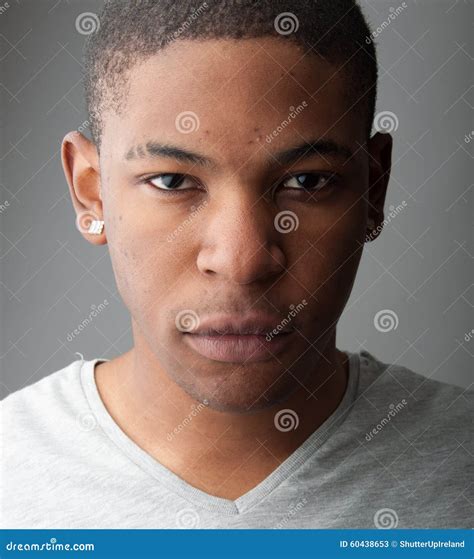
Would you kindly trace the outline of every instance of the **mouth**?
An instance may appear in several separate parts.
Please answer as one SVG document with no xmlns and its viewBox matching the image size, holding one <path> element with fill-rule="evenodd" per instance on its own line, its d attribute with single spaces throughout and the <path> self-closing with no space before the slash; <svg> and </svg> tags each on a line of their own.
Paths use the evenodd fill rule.
<svg viewBox="0 0 474 559">
<path fill-rule="evenodd" d="M 205 320 L 194 331 L 183 333 L 183 339 L 196 352 L 209 359 L 222 362 L 244 363 L 270 360 L 287 349 L 295 332 L 293 328 L 287 325 L 279 325 L 277 317 L 254 315 L 246 318 L 232 317 L 223 317 Z"/>
<path fill-rule="evenodd" d="M 204 335 L 185 333 L 184 337 L 189 345 L 196 351 L 203 356 L 209 359 L 224 362 L 233 362 L 238 363 L 247 362 L 264 361 L 273 358 L 287 347 L 293 332 L 289 332 L 276 335 L 270 339 L 266 335 L 250 334 L 245 335 L 233 334 L 228 334 Z"/>
</svg>

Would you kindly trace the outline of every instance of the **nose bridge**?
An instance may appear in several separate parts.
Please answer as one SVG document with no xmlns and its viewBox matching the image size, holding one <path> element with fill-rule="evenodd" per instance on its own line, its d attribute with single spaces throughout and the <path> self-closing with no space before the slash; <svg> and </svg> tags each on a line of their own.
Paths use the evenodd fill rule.
<svg viewBox="0 0 474 559">
<path fill-rule="evenodd" d="M 269 215 L 270 209 L 268 204 L 263 197 L 244 190 L 233 189 L 231 197 L 226 193 L 223 201 L 216 210 L 216 215 L 218 219 L 222 217 L 227 220 L 230 226 L 228 230 L 229 234 L 228 243 L 235 243 L 239 248 L 251 250 L 251 245 L 261 244 L 269 242 L 269 237 L 272 237 L 272 232 L 269 226 Z"/>
<path fill-rule="evenodd" d="M 283 253 L 278 244 L 278 236 L 274 227 L 271 206 L 261 194 L 254 193 L 248 188 L 233 185 L 225 189 L 209 203 L 205 239 L 199 256 L 198 265 L 202 272 L 217 274 L 238 283 L 249 283 L 268 275 L 273 275 L 281 271 L 285 263 Z"/>
</svg>

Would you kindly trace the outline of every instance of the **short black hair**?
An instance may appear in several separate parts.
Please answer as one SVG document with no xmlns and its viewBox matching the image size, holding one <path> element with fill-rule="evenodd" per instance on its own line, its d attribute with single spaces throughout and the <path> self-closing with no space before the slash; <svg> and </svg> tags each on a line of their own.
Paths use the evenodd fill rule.
<svg viewBox="0 0 474 559">
<path fill-rule="evenodd" d="M 172 42 L 184 39 L 240 39 L 273 36 L 296 43 L 306 54 L 316 54 L 344 68 L 348 72 L 351 98 L 354 104 L 363 104 L 367 115 L 367 134 L 370 135 L 375 109 L 377 86 L 377 72 L 376 49 L 367 23 L 356 0 L 207 0 L 196 7 L 196 0 L 144 0 L 135 3 L 123 0 L 107 0 L 99 16 L 99 26 L 86 40 L 84 57 L 85 67 L 84 82 L 87 108 L 93 141 L 99 150 L 102 130 L 102 115 L 106 106 L 118 112 L 125 95 L 128 71 L 135 63 L 155 54 Z"/>
</svg>

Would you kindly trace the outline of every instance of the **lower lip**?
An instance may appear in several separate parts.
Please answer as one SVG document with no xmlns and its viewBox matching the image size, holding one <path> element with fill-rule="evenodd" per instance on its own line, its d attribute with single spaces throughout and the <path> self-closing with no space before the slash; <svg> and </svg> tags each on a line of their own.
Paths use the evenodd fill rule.
<svg viewBox="0 0 474 559">
<path fill-rule="evenodd" d="M 188 343 L 196 352 L 209 359 L 224 362 L 233 362 L 238 363 L 247 362 L 264 361 L 272 358 L 277 354 L 282 352 L 288 345 L 291 339 L 293 331 L 288 333 L 278 334 L 268 341 L 265 335 L 218 335 L 214 336 L 185 333 L 184 336 Z"/>
</svg>

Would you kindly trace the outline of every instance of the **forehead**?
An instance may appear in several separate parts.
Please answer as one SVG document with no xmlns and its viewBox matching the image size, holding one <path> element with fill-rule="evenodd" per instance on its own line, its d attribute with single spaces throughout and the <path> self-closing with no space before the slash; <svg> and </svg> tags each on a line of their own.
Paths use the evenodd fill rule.
<svg viewBox="0 0 474 559">
<path fill-rule="evenodd" d="M 317 137 L 327 137 L 347 143 L 347 138 L 363 141 L 364 124 L 347 93 L 349 87 L 347 73 L 340 67 L 309 53 L 290 41 L 269 37 L 254 39 L 225 39 L 198 41 L 185 40 L 176 42 L 162 51 L 133 66 L 129 72 L 124 102 L 119 113 L 109 113 L 105 119 L 103 138 L 103 147 L 118 157 L 123 155 L 133 145 L 153 139 L 195 147 L 204 144 L 202 151 L 225 152 L 226 158 L 239 157 L 247 150 L 255 149 L 254 143 L 263 142 L 271 135 L 273 145 L 284 145 L 287 140 L 308 140 Z"/>
</svg>

